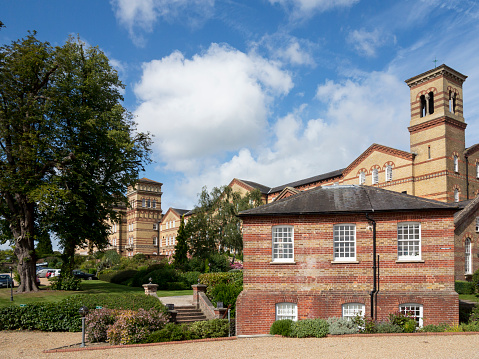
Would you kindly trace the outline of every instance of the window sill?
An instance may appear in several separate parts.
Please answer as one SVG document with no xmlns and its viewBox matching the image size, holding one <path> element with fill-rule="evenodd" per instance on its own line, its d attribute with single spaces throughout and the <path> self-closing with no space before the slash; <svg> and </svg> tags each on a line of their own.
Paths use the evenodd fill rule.
<svg viewBox="0 0 479 359">
<path fill-rule="evenodd" d="M 396 260 L 396 263 L 425 263 L 425 261 L 424 260 L 416 259 L 418 260 L 412 259 L 403 259 L 401 260 Z"/>
<path fill-rule="evenodd" d="M 353 260 L 349 261 L 331 261 L 331 264 L 359 264 L 360 262 L 356 260 Z"/>
<path fill-rule="evenodd" d="M 275 265 L 294 265 L 297 263 L 295 262 L 287 262 L 277 261 L 273 261 L 268 264 Z"/>
</svg>

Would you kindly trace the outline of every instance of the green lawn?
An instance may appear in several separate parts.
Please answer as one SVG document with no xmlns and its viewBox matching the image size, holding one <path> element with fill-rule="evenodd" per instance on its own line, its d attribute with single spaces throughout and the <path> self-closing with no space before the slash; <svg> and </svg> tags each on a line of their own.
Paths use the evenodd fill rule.
<svg viewBox="0 0 479 359">
<path fill-rule="evenodd" d="M 459 299 L 462 300 L 472 301 L 477 302 L 479 303 L 479 296 L 476 294 L 459 294 Z"/>
<path fill-rule="evenodd" d="M 81 294 L 93 294 L 108 293 L 118 295 L 131 292 L 141 293 L 145 292 L 143 288 L 130 287 L 97 280 L 87 280 L 82 282 L 82 291 L 54 291 L 45 289 L 49 287 L 42 286 L 40 291 L 36 293 L 16 294 L 16 288 L 13 288 L 13 303 L 17 305 L 24 304 L 28 304 L 40 302 L 57 302 L 72 295 Z M 10 288 L 2 288 L 0 291 L 0 307 L 11 305 L 10 296 Z M 184 295 L 190 295 L 194 292 L 191 290 L 185 290 L 181 291 L 158 291 L 158 296 L 160 297 Z"/>
</svg>

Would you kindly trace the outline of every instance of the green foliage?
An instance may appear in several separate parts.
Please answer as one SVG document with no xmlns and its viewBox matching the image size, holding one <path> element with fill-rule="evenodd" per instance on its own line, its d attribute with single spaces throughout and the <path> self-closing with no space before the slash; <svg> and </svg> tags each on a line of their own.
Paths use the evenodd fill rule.
<svg viewBox="0 0 479 359">
<path fill-rule="evenodd" d="M 433 325 L 435 324 L 430 324 L 425 326 L 421 328 L 420 329 L 421 332 L 445 332 L 449 326 L 448 324 L 442 323 L 444 324 Z"/>
<path fill-rule="evenodd" d="M 319 338 L 324 337 L 329 333 L 329 329 L 328 322 L 323 319 L 305 319 L 307 320 L 302 320 L 292 323 L 291 328 L 291 337 L 303 338 L 310 337 L 315 337 Z"/>
<path fill-rule="evenodd" d="M 479 269 L 475 271 L 472 277 L 472 283 L 475 284 L 476 288 L 476 292 L 478 290 L 479 282 Z"/>
<path fill-rule="evenodd" d="M 461 324 L 462 330 L 462 331 L 467 332 L 479 332 L 479 321 L 470 321 L 470 322 L 466 324 L 466 323 Z"/>
<path fill-rule="evenodd" d="M 0 330 L 26 330 L 55 331 L 68 331 L 75 332 L 81 330 L 81 324 L 80 315 L 78 311 L 79 307 L 74 307 L 64 302 L 52 303 L 30 304 L 24 307 L 12 306 L 0 308 Z"/>
<path fill-rule="evenodd" d="M 73 307 L 78 309 L 84 305 L 90 309 L 94 309 L 98 306 L 113 309 L 122 309 L 137 310 L 141 308 L 148 310 L 148 309 L 155 308 L 162 311 L 164 307 L 158 299 L 152 296 L 148 296 L 142 293 L 123 293 L 119 294 L 80 294 L 71 296 L 62 301 Z"/>
<path fill-rule="evenodd" d="M 284 319 L 282 320 L 278 320 L 273 323 L 270 328 L 270 334 L 273 335 L 280 335 L 286 337 L 290 337 L 291 335 L 291 326 L 293 322 L 292 320 L 288 319 Z"/>
<path fill-rule="evenodd" d="M 405 314 L 401 312 L 395 312 L 397 313 L 393 313 L 389 314 L 389 321 L 390 323 L 395 324 L 403 328 L 405 333 L 411 333 L 416 331 L 416 324 L 417 326 L 415 319 L 408 314 Z"/>
<path fill-rule="evenodd" d="M 113 325 L 117 317 L 119 311 L 115 309 L 102 308 L 104 309 L 92 310 L 86 317 L 86 327 L 85 329 L 87 340 L 91 342 L 105 342 L 107 339 L 107 331 L 110 326 Z"/>
<path fill-rule="evenodd" d="M 211 255 L 208 257 L 209 265 L 209 272 L 225 272 L 229 270 L 230 268 L 230 263 L 228 258 L 226 255 L 222 254 L 214 253 L 216 254 Z"/>
<path fill-rule="evenodd" d="M 100 272 L 99 279 L 105 281 L 106 281 L 117 284 L 124 284 L 129 280 L 135 277 L 135 275 L 139 272 L 135 270 L 123 270 L 115 271 L 111 270 L 109 271 L 105 271 L 101 273 Z"/>
<path fill-rule="evenodd" d="M 51 285 L 51 290 L 77 291 L 81 290 L 81 278 L 78 278 L 72 275 L 67 276 L 62 274 L 58 277 L 54 277 L 50 279 Z"/>
<path fill-rule="evenodd" d="M 461 281 L 455 281 L 455 291 L 459 294 L 474 294 L 476 290 L 477 284 L 473 282 Z"/>
<path fill-rule="evenodd" d="M 163 329 L 156 331 L 151 332 L 150 335 L 142 342 L 147 343 L 167 342 L 174 341 L 180 341 L 194 339 L 198 339 L 192 336 L 192 332 L 190 331 L 188 326 L 183 324 L 181 325 L 171 323 L 167 323 Z"/>
<path fill-rule="evenodd" d="M 479 306 L 477 303 L 472 310 L 470 316 L 467 318 L 469 323 L 470 322 L 479 321 Z"/>
<path fill-rule="evenodd" d="M 376 332 L 379 333 L 402 333 L 404 332 L 404 328 L 396 324 L 393 324 L 387 321 L 383 322 L 380 322 L 376 324 Z"/>
<path fill-rule="evenodd" d="M 190 328 L 192 335 L 200 339 L 209 338 L 215 338 L 224 337 L 228 336 L 229 330 L 229 324 L 227 319 L 214 319 L 212 320 L 195 322 L 191 324 Z"/>
<path fill-rule="evenodd" d="M 222 302 L 226 308 L 230 304 L 231 314 L 233 316 L 235 316 L 235 310 L 236 302 L 237 298 L 243 289 L 243 284 L 239 282 L 227 283 L 221 283 L 215 286 L 210 292 L 211 300 L 214 305 L 218 302 Z"/>
<path fill-rule="evenodd" d="M 188 272 L 183 272 L 185 273 L 179 272 L 178 275 L 178 280 L 181 282 L 185 283 L 188 289 L 190 289 L 192 285 L 194 285 L 198 283 L 198 279 L 201 274 L 200 272 L 194 271 L 190 271 Z"/>
<path fill-rule="evenodd" d="M 327 319 L 327 320 L 329 327 L 329 334 L 335 335 L 352 334 L 360 332 L 358 327 L 352 320 L 348 320 L 347 318 L 336 317 L 332 317 Z"/>
<path fill-rule="evenodd" d="M 365 318 L 358 314 L 351 320 L 358 326 L 360 333 L 372 334 L 370 333 L 376 333 L 377 329 L 376 326 L 376 322 L 371 318 L 367 317 Z"/>
<path fill-rule="evenodd" d="M 188 239 L 188 235 L 185 229 L 184 216 L 181 216 L 180 225 L 178 230 L 176 239 L 175 252 L 173 257 L 174 259 L 174 264 L 175 268 L 181 269 L 185 269 L 187 265 L 188 260 L 187 256 L 188 252 L 188 245 L 187 241 Z"/>
</svg>

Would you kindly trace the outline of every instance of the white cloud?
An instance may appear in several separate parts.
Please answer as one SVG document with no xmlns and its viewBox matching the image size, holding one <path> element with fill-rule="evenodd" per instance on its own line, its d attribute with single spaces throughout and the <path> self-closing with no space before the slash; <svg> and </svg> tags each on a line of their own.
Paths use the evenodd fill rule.
<svg viewBox="0 0 479 359">
<path fill-rule="evenodd" d="M 268 55 L 268 57 L 276 59 L 284 63 L 299 66 L 305 65 L 308 66 L 316 66 L 313 57 L 313 52 L 317 45 L 306 39 L 300 39 L 285 33 L 276 33 L 272 35 L 265 35 L 257 42 L 252 43 L 251 46 L 254 50 L 260 52 L 265 49 Z"/>
<path fill-rule="evenodd" d="M 369 32 L 364 29 L 356 30 L 349 33 L 347 40 L 355 49 L 358 53 L 370 57 L 376 56 L 376 50 L 388 42 L 390 37 L 386 34 L 376 29 L 370 32 Z"/>
<path fill-rule="evenodd" d="M 409 90 L 403 81 L 391 74 L 383 72 L 374 72 L 356 81 L 349 80 L 342 82 L 327 81 L 318 86 L 316 99 L 326 111 L 320 115 L 312 113 L 312 105 L 303 105 L 274 123 L 272 127 L 273 145 L 266 144 L 256 150 L 242 148 L 228 161 L 206 168 L 199 174 L 177 183 L 186 204 L 186 198 L 194 198 L 204 184 L 210 189 L 214 186 L 228 184 L 234 177 L 254 181 L 269 186 L 276 186 L 345 167 L 373 143 L 377 143 L 408 151 L 409 135 L 407 129 L 409 122 Z"/>
<path fill-rule="evenodd" d="M 334 8 L 343 7 L 349 7 L 360 1 L 358 0 L 268 0 L 272 4 L 279 4 L 287 9 L 291 11 L 294 16 L 311 16 L 312 12 L 316 11 L 323 12 Z"/>
<path fill-rule="evenodd" d="M 268 124 L 267 119 L 270 105 L 275 97 L 287 94 L 293 86 L 291 77 L 275 63 L 254 55 L 248 55 L 225 45 L 212 44 L 204 54 L 196 55 L 191 59 L 187 59 L 179 52 L 174 52 L 170 56 L 144 64 L 142 78 L 134 89 L 137 98 L 141 103 L 135 112 L 140 130 L 153 132 L 154 136 L 154 148 L 159 162 L 164 163 L 167 169 L 192 174 L 208 163 L 230 151 L 236 151 L 243 147 L 256 146 L 263 140 Z"/>
<path fill-rule="evenodd" d="M 215 0 L 118 0 L 109 0 L 115 10 L 115 14 L 120 23 L 127 28 L 134 43 L 138 46 L 144 46 L 145 41 L 142 32 L 153 32 L 154 24 L 160 19 L 170 21 L 174 19 L 183 18 L 188 19 L 188 24 L 194 26 L 203 21 L 211 16 L 214 6 Z"/>
</svg>

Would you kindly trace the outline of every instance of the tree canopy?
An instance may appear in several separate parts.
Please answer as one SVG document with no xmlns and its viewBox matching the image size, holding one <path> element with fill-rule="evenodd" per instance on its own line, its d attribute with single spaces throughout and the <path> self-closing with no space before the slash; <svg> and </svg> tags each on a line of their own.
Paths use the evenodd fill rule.
<svg viewBox="0 0 479 359">
<path fill-rule="evenodd" d="M 116 220 L 117 216 L 112 207 L 119 202 L 127 203 L 125 196 L 127 187 L 135 182 L 143 165 L 149 161 L 150 141 L 148 134 L 138 133 L 131 115 L 121 104 L 121 91 L 123 87 L 116 70 L 112 68 L 107 57 L 98 48 L 87 46 L 77 39 L 71 38 L 62 46 L 54 47 L 48 43 L 39 41 L 34 33 L 0 49 L 0 217 L 10 232 L 15 246 L 15 253 L 19 260 L 18 269 L 21 280 L 19 291 L 37 290 L 35 282 L 35 255 L 34 242 L 37 225 L 57 235 L 66 257 L 73 257 L 75 247 L 89 241 L 101 248 L 106 245 L 109 228 L 104 221 L 109 217 Z"/>
<path fill-rule="evenodd" d="M 189 238 L 189 250 L 191 255 L 195 257 L 208 258 L 210 255 L 219 251 L 232 251 L 236 253 L 242 253 L 243 246 L 241 228 L 241 221 L 237 216 L 238 213 L 244 210 L 256 207 L 263 204 L 260 191 L 258 190 L 250 191 L 243 195 L 239 192 L 233 191 L 232 187 L 226 186 L 221 187 L 214 187 L 212 191 L 208 192 L 205 186 L 199 196 L 199 203 L 195 207 L 193 216 L 188 221 L 186 228 Z"/>
</svg>

